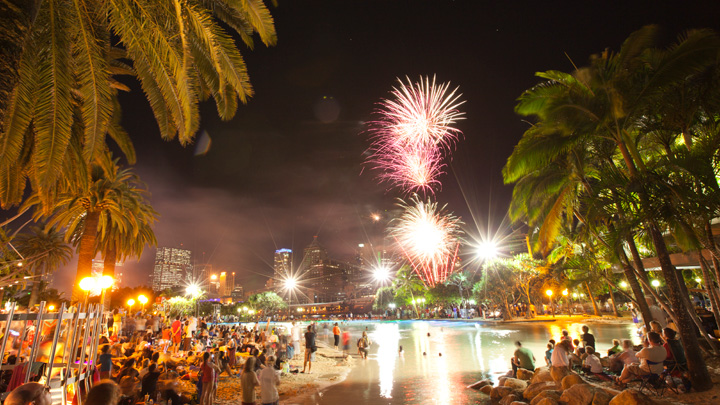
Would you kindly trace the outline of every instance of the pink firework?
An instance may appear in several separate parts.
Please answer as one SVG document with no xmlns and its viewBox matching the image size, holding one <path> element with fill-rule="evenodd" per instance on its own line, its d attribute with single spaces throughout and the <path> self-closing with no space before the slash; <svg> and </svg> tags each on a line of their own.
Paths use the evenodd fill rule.
<svg viewBox="0 0 720 405">
<path fill-rule="evenodd" d="M 412 266 L 414 270 L 425 284 L 431 287 L 446 280 L 453 271 L 457 257 L 461 232 L 460 228 L 461 222 L 457 217 L 445 211 L 445 206 L 441 207 L 435 202 L 422 202 L 415 195 L 410 201 L 412 205 L 407 205 L 401 201 L 400 206 L 405 210 L 401 217 L 394 221 L 390 234 L 395 240 L 398 246 Z"/>
<path fill-rule="evenodd" d="M 405 83 L 398 79 L 399 85 L 391 93 L 394 97 L 388 100 L 383 100 L 376 112 L 380 118 L 372 124 L 370 129 L 373 141 L 369 150 L 370 156 L 368 161 L 381 172 L 378 178 L 406 191 L 432 191 L 433 187 L 441 185 L 437 179 L 443 172 L 443 155 L 454 147 L 462 132 L 453 126 L 462 118 L 464 114 L 457 109 L 462 103 L 456 89 L 449 92 L 449 83 L 436 85 L 435 80 L 427 77 L 414 84 L 409 80 Z"/>
</svg>

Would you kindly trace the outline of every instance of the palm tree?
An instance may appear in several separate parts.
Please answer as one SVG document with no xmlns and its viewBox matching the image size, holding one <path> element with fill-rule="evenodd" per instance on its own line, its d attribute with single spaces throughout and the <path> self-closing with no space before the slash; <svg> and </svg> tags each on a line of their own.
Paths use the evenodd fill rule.
<svg viewBox="0 0 720 405">
<path fill-rule="evenodd" d="M 24 233 L 17 236 L 16 241 L 19 250 L 27 259 L 24 267 L 33 274 L 31 294 L 28 307 L 31 307 L 37 304 L 39 290 L 42 282 L 41 278 L 44 274 L 51 273 L 58 269 L 62 265 L 67 264 L 72 256 L 72 249 L 64 242 L 62 234 L 58 232 L 54 227 L 42 228 L 38 226 L 34 226 L 30 228 L 29 233 Z"/>
<path fill-rule="evenodd" d="M 552 71 L 539 74 L 546 82 L 524 93 L 516 110 L 522 114 L 535 117 L 540 121 L 538 126 L 544 135 L 556 139 L 561 146 L 576 145 L 586 139 L 608 140 L 614 144 L 614 160 L 631 188 L 625 190 L 627 207 L 633 206 L 634 211 L 624 213 L 636 215 L 652 242 L 668 287 L 670 301 L 675 312 L 681 336 L 687 352 L 691 378 L 699 390 L 710 389 L 707 370 L 701 355 L 696 333 L 684 289 L 672 264 L 662 232 L 663 215 L 656 210 L 662 204 L 663 195 L 651 192 L 655 179 L 649 166 L 656 151 L 641 149 L 644 132 L 641 123 L 664 90 L 681 83 L 714 63 L 720 49 L 720 40 L 714 33 L 706 31 L 692 31 L 670 48 L 662 49 L 654 47 L 656 27 L 646 27 L 630 35 L 616 55 L 607 51 L 591 60 L 590 66 L 578 69 L 571 75 Z M 572 148 L 561 147 L 550 151 L 537 148 L 531 161 L 535 165 L 552 161 L 559 155 L 567 154 Z"/>
<path fill-rule="evenodd" d="M 415 293 L 425 290 L 425 286 L 417 275 L 408 265 L 402 267 L 398 270 L 394 280 L 393 281 L 393 286 L 396 296 L 410 296 L 417 317 L 419 317 L 419 313 L 416 306 Z"/>
<path fill-rule="evenodd" d="M 83 163 L 88 165 L 104 151 L 107 135 L 126 151 L 130 140 L 119 126 L 120 110 L 116 91 L 130 89 L 114 78 L 119 75 L 132 74 L 138 79 L 157 121 L 161 136 L 166 139 L 178 138 L 184 146 L 191 142 L 199 126 L 199 102 L 212 97 L 221 118 L 227 120 L 233 117 L 239 100 L 244 104 L 253 93 L 245 63 L 232 35 L 237 34 L 250 49 L 254 46 L 254 33 L 267 47 L 276 44 L 276 34 L 272 17 L 262 0 L 32 0 L 26 1 L 10 0 L 1 4 L 0 28 L 11 27 L 3 41 L 1 73 L 7 72 L 0 84 L 0 201 L 3 208 L 20 204 L 27 178 L 47 213 L 53 206 L 53 198 L 59 194 L 58 184 L 83 174 L 72 170 Z"/>
</svg>

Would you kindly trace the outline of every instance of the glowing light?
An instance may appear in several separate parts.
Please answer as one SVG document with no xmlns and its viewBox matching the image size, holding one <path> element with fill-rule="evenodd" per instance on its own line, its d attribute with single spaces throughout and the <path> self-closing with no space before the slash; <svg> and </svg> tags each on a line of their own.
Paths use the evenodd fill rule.
<svg viewBox="0 0 720 405">
<path fill-rule="evenodd" d="M 651 285 L 656 288 L 660 286 L 660 281 L 656 279 L 655 279 L 651 281 Z"/>
<path fill-rule="evenodd" d="M 240 313 L 242 312 L 242 308 L 237 308 L 237 312 Z"/>
<path fill-rule="evenodd" d="M 577 298 L 578 296 L 578 294 L 577 293 L 573 293 L 572 296 L 573 298 Z"/>
<path fill-rule="evenodd" d="M 394 303 L 389 303 L 388 305 L 390 309 L 394 309 L 396 308 L 396 304 Z"/>
<path fill-rule="evenodd" d="M 143 295 L 139 295 L 138 297 L 138 301 L 143 305 L 144 305 L 148 302 L 148 298 L 147 297 Z"/>
<path fill-rule="evenodd" d="M 245 313 L 246 312 L 248 311 L 248 307 L 247 306 L 243 306 L 242 309 Z"/>
<path fill-rule="evenodd" d="M 552 297 L 553 293 L 553 291 L 549 289 L 547 291 L 546 289 L 546 294 L 548 297 Z"/>
<path fill-rule="evenodd" d="M 695 279 L 696 283 L 700 284 L 702 280 L 699 278 L 697 278 Z"/>
<path fill-rule="evenodd" d="M 196 298 L 201 295 L 202 292 L 200 288 L 197 284 L 191 284 L 186 287 L 186 294 L 191 296 L 192 298 Z"/>
<path fill-rule="evenodd" d="M 299 307 L 297 308 L 297 312 L 303 312 L 303 308 Z"/>
<path fill-rule="evenodd" d="M 474 299 L 470 299 L 469 302 L 469 304 L 473 306 L 476 305 L 476 301 Z"/>
<path fill-rule="evenodd" d="M 374 213 L 372 214 L 371 215 L 371 219 L 375 222 L 376 222 L 380 221 L 381 217 L 380 214 Z"/>
<path fill-rule="evenodd" d="M 135 300 L 131 298 L 132 299 L 128 299 L 127 304 L 130 308 L 131 307 L 135 304 Z"/>
<path fill-rule="evenodd" d="M 17 265 L 18 267 L 22 267 L 23 266 L 23 262 L 18 262 Z"/>
<path fill-rule="evenodd" d="M 489 260 L 495 258 L 498 254 L 498 248 L 495 242 L 491 241 L 485 241 L 481 243 L 477 248 L 476 253 L 478 257 L 484 260 Z"/>
<path fill-rule="evenodd" d="M 420 201 L 415 195 L 411 200 L 412 205 L 399 204 L 406 210 L 393 224 L 390 233 L 420 279 L 428 286 L 433 286 L 438 283 L 445 281 L 454 270 L 459 244 L 460 227 L 461 221 L 450 213 L 445 212 L 445 206 L 439 208 L 437 203 Z"/>
<path fill-rule="evenodd" d="M 84 277 L 79 283 L 79 285 L 80 289 L 87 292 L 95 288 L 97 283 L 96 279 L 93 277 Z"/>
<path fill-rule="evenodd" d="M 449 82 L 436 85 L 434 76 L 431 83 L 429 76 L 421 79 L 413 84 L 408 77 L 406 83 L 398 79 L 399 84 L 391 93 L 393 97 L 388 100 L 383 100 L 375 112 L 380 118 L 371 124 L 370 131 L 373 141 L 368 151 L 370 156 L 368 162 L 380 172 L 379 179 L 406 191 L 417 190 L 431 191 L 433 186 L 440 184 L 437 178 L 442 172 L 443 153 L 452 149 L 462 132 L 453 126 L 464 116 L 457 108 L 464 103 L 456 93 L 457 89 L 449 91 Z"/>
<path fill-rule="evenodd" d="M 113 277 L 108 275 L 104 275 L 99 278 L 99 287 L 102 289 L 106 289 L 112 287 L 115 281 Z"/>
<path fill-rule="evenodd" d="M 217 276 L 216 274 L 212 274 L 210 278 L 212 280 L 217 280 Z"/>
<path fill-rule="evenodd" d="M 359 243 L 358 246 L 359 248 L 363 248 L 365 247 L 364 243 Z"/>
<path fill-rule="evenodd" d="M 567 296 L 569 292 L 567 291 L 569 290 L 565 289 L 562 291 L 562 295 L 565 296 Z"/>
<path fill-rule="evenodd" d="M 287 290 L 292 290 L 296 288 L 297 286 L 297 280 L 294 278 L 290 277 L 284 280 L 284 288 Z"/>
<path fill-rule="evenodd" d="M 620 287 L 624 289 L 628 287 L 628 286 L 627 282 L 623 281 L 621 281 L 619 285 L 620 285 Z"/>
<path fill-rule="evenodd" d="M 248 314 L 252 315 L 253 314 L 255 313 L 255 310 L 250 309 L 249 311 L 248 309 Z"/>
<path fill-rule="evenodd" d="M 376 282 L 383 283 L 390 281 L 391 275 L 390 271 L 387 267 L 381 266 L 376 268 L 373 271 L 373 276 Z"/>
<path fill-rule="evenodd" d="M 50 311 L 54 311 L 55 310 L 55 306 L 51 304 L 51 305 L 48 306 L 48 310 Z"/>
</svg>

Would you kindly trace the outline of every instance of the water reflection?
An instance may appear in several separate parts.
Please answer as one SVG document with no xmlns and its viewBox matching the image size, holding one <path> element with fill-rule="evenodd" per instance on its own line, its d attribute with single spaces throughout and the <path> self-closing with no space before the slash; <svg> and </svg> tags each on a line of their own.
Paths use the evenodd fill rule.
<svg viewBox="0 0 720 405">
<path fill-rule="evenodd" d="M 346 405 L 370 403 L 377 404 L 449 404 L 472 403 L 486 399 L 485 395 L 464 387 L 480 379 L 489 377 L 494 381 L 509 370 L 511 358 L 515 350 L 514 341 L 519 340 L 534 353 L 538 365 L 544 365 L 544 353 L 549 339 L 559 340 L 562 329 L 568 329 L 572 338 L 580 338 L 582 323 L 568 324 L 564 322 L 524 324 L 520 323 L 498 326 L 467 323 L 395 321 L 397 322 L 352 323 L 346 326 L 356 340 L 367 325 L 373 343 L 369 360 L 359 362 L 346 381 L 328 389 L 322 397 L 307 403 L 335 404 L 340 403 Z M 590 331 L 595 335 L 598 347 L 601 353 L 611 346 L 612 338 L 637 340 L 632 323 L 625 325 L 590 325 Z M 403 345 L 404 355 L 398 355 L 398 348 Z"/>
</svg>

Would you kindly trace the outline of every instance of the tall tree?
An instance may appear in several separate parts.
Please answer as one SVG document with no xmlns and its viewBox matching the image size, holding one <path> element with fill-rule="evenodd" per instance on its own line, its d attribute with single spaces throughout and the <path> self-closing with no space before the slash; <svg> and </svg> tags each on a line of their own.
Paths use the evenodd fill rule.
<svg viewBox="0 0 720 405">
<path fill-rule="evenodd" d="M 34 226 L 29 229 L 29 233 L 23 233 L 17 236 L 16 241 L 19 250 L 27 259 L 24 267 L 33 274 L 31 292 L 28 306 L 32 307 L 37 304 L 42 276 L 48 273 L 52 273 L 62 265 L 67 264 L 72 256 L 72 249 L 64 240 L 62 234 L 52 227 L 44 228 L 38 226 Z"/>
</svg>

